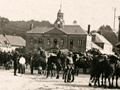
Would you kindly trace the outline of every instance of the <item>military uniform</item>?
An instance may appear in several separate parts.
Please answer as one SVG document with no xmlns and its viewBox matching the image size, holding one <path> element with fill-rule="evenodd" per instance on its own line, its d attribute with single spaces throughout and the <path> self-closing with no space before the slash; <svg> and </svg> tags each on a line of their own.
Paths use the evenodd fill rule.
<svg viewBox="0 0 120 90">
<path fill-rule="evenodd" d="M 16 72 L 18 68 L 18 59 L 19 61 L 18 53 L 16 51 L 13 56 L 14 66 L 14 76 L 16 76 Z"/>
</svg>

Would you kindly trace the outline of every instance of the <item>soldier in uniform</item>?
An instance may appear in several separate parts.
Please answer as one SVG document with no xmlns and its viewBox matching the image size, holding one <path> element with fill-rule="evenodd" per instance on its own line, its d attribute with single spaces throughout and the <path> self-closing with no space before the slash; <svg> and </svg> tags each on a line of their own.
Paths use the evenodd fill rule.
<svg viewBox="0 0 120 90">
<path fill-rule="evenodd" d="M 16 74 L 16 72 L 18 68 L 18 63 L 19 57 L 18 52 L 15 52 L 13 55 L 14 67 L 14 76 L 18 76 Z"/>
<path fill-rule="evenodd" d="M 31 74 L 33 74 L 34 67 L 33 66 L 33 55 L 31 53 L 31 55 L 30 58 L 31 56 L 30 60 L 30 64 L 31 70 Z"/>
</svg>

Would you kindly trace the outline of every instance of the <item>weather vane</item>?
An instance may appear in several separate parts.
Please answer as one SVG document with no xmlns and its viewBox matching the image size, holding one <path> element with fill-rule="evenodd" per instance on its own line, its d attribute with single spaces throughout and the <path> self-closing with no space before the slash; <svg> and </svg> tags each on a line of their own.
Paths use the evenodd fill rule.
<svg viewBox="0 0 120 90">
<path fill-rule="evenodd" d="M 62 9 L 62 0 L 61 0 L 60 9 L 61 11 Z"/>
</svg>

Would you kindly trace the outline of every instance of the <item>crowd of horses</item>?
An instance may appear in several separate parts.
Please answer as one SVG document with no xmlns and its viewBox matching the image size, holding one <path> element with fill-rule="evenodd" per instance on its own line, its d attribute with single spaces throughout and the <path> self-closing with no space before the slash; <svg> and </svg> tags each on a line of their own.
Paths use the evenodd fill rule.
<svg viewBox="0 0 120 90">
<path fill-rule="evenodd" d="M 66 54 L 63 52 L 59 50 L 58 53 L 55 54 L 51 53 L 47 54 L 45 50 L 39 52 L 41 53 L 37 54 L 38 53 L 34 54 L 28 53 L 30 54 L 24 54 L 24 56 L 26 60 L 26 66 L 30 65 L 31 70 L 31 74 L 35 73 L 34 72 L 34 69 L 37 69 L 39 73 L 42 73 L 46 75 L 46 79 L 47 78 L 50 76 L 52 77 L 56 75 L 56 79 L 59 79 L 59 74 L 62 73 L 62 77 L 65 83 L 66 82 L 74 82 L 75 78 L 75 74 L 78 75 L 79 73 L 79 69 L 82 68 L 83 68 L 83 72 L 86 73 L 88 68 L 89 70 L 90 78 L 89 82 L 89 86 L 92 86 L 94 83 L 94 85 L 99 87 L 103 86 L 105 87 L 107 86 L 106 82 L 108 78 L 108 87 L 114 87 L 114 78 L 116 79 L 116 83 L 115 86 L 118 87 L 118 78 L 120 75 L 120 60 L 118 56 L 114 55 L 103 54 L 97 49 L 91 49 L 83 53 L 75 53 L 69 52 Z M 14 56 L 15 54 L 13 53 L 7 53 L 7 58 L 8 59 L 3 60 L 3 59 L 5 56 L 3 58 L 3 53 L 0 53 L 0 57 L 2 57 L 0 62 L 1 66 L 2 64 L 6 65 L 7 62 L 11 61 L 12 57 L 16 57 Z M 73 62 L 72 64 L 70 63 L 71 61 L 70 57 L 71 59 L 72 57 Z M 18 54 L 16 54 L 19 58 L 21 56 Z M 9 56 L 10 56 L 9 59 L 8 56 Z M 111 80 L 112 78 L 112 82 Z"/>
</svg>

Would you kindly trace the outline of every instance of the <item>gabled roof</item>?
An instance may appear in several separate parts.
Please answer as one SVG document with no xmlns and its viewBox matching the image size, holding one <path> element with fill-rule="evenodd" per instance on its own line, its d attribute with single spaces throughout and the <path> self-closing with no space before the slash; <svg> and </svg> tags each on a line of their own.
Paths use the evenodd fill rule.
<svg viewBox="0 0 120 90">
<path fill-rule="evenodd" d="M 5 43 L 5 41 L 7 41 L 5 37 L 1 34 L 0 35 L 0 46 L 4 47 L 8 47 L 7 46 Z"/>
<path fill-rule="evenodd" d="M 5 36 L 12 47 L 12 45 L 19 46 L 25 46 L 26 44 L 26 42 L 22 37 L 18 36 L 7 35 Z"/>
<path fill-rule="evenodd" d="M 93 42 L 91 42 L 92 49 L 93 48 L 95 48 L 99 50 L 102 50 L 102 48 L 97 45 Z"/>
<path fill-rule="evenodd" d="M 64 33 L 69 34 L 85 34 L 86 36 L 87 32 L 86 31 L 82 29 L 79 25 L 65 25 L 63 29 L 62 30 Z M 55 28 L 56 27 L 37 27 L 27 32 L 28 33 L 45 33 Z M 59 30 L 61 30 L 60 28 Z"/>
<path fill-rule="evenodd" d="M 54 28 L 52 29 L 47 32 L 44 33 L 47 34 L 49 33 L 50 34 L 66 34 L 66 32 L 65 31 L 58 28 Z"/>
<path fill-rule="evenodd" d="M 112 45 L 108 40 L 104 38 L 105 37 L 97 33 L 93 33 L 91 34 L 97 36 L 95 38 L 95 42 L 98 43 L 102 43 Z"/>
<path fill-rule="evenodd" d="M 44 33 L 54 28 L 48 27 L 37 27 L 27 32 L 28 33 Z"/>
<path fill-rule="evenodd" d="M 2 41 L 6 40 L 6 39 L 1 33 L 0 37 L 0 41 Z"/>
</svg>

